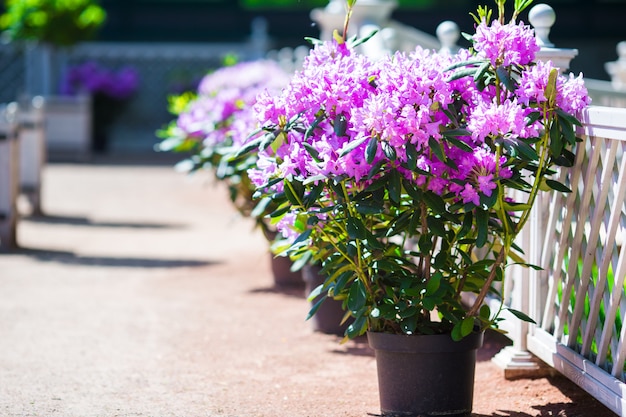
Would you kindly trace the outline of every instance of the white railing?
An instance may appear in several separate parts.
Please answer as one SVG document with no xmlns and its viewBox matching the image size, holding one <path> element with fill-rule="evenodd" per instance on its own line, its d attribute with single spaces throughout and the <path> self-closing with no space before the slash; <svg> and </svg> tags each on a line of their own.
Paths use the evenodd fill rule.
<svg viewBox="0 0 626 417">
<path fill-rule="evenodd" d="M 569 185 L 573 193 L 566 194 L 554 193 L 547 202 L 547 207 L 540 205 L 529 232 L 534 236 L 535 249 L 530 257 L 538 258 L 543 271 L 531 271 L 527 285 L 529 312 L 539 323 L 529 326 L 526 342 L 528 350 L 572 380 L 619 415 L 626 416 L 626 389 L 624 367 L 626 356 L 626 323 L 622 323 L 626 310 L 624 283 L 626 276 L 626 250 L 623 245 L 626 230 L 626 109 L 591 106 L 585 111 L 580 132 L 583 142 L 578 146 L 575 166 L 562 172 L 561 180 Z"/>
</svg>

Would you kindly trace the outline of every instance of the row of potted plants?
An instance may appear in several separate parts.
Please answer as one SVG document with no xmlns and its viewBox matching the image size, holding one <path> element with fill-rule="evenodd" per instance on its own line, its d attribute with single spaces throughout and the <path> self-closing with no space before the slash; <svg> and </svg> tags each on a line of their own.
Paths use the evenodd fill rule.
<svg viewBox="0 0 626 417">
<path fill-rule="evenodd" d="M 568 192 L 567 187 L 553 179 L 555 172 L 573 165 L 579 112 L 590 103 L 582 77 L 564 76 L 550 63 L 535 62 L 538 46 L 531 28 L 516 21 L 533 0 L 516 0 L 510 20 L 505 17 L 505 0 L 496 0 L 496 11 L 481 6 L 474 15 L 476 32 L 468 38 L 472 46 L 451 57 L 418 48 L 412 54 L 397 53 L 376 61 L 356 52 L 361 40 L 336 33 L 332 41 L 317 42 L 299 71 L 278 88 L 260 88 L 252 101 L 245 101 L 246 112 L 226 111 L 217 94 L 201 94 L 187 105 L 160 148 L 193 150 L 188 168 L 212 167 L 218 178 L 245 184 L 249 210 L 263 227 L 271 225 L 285 238 L 272 246 L 277 254 L 288 256 L 296 263 L 319 266 L 324 281 L 310 295 L 319 298 L 308 314 L 313 317 L 328 299 L 340 302 L 345 313 L 345 340 L 366 334 L 377 358 L 382 415 L 471 415 L 475 355 L 486 329 L 498 330 L 501 311 L 491 311 L 484 301 L 505 277 L 508 265 L 526 264 L 521 249 L 514 243 L 542 191 Z M 346 0 L 345 35 L 355 0 Z M 472 305 L 463 303 L 463 293 L 476 294 Z M 225 147 L 215 145 L 214 133 L 227 140 Z M 512 311 L 519 319 L 531 321 L 523 312 Z"/>
</svg>

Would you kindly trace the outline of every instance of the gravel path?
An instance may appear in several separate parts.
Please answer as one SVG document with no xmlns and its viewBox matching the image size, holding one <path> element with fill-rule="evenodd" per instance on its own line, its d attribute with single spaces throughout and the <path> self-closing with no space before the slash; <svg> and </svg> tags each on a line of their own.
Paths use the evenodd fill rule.
<svg viewBox="0 0 626 417">
<path fill-rule="evenodd" d="M 337 337 L 313 332 L 304 320 L 308 307 L 301 290 L 278 290 L 272 285 L 267 244 L 248 219 L 240 219 L 228 203 L 225 189 L 202 174 L 190 178 L 173 171 L 170 165 L 131 163 L 113 158 L 91 164 L 49 164 L 45 172 L 44 217 L 21 220 L 18 232 L 21 249 L 0 255 L 0 416 L 111 417 L 115 416 L 346 417 L 375 415 L 379 413 L 375 361 L 371 351 L 362 339 L 341 345 Z M 610 416 L 614 415 L 563 377 L 507 381 L 489 359 L 503 344 L 490 338 L 479 354 L 474 411 L 476 417 L 499 416 Z"/>
</svg>

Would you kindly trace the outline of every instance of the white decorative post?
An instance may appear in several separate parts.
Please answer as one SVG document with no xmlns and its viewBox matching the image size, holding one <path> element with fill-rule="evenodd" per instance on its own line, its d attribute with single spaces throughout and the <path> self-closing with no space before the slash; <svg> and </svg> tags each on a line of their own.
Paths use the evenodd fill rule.
<svg viewBox="0 0 626 417">
<path fill-rule="evenodd" d="M 380 30 L 384 28 L 388 25 L 392 12 L 397 6 L 397 0 L 360 0 L 354 5 L 348 30 L 348 37 L 355 35 L 362 37 L 368 36 L 375 30 Z M 320 29 L 320 39 L 325 41 L 332 39 L 333 33 L 336 29 L 341 34 L 343 30 L 346 13 L 346 0 L 330 0 L 328 5 L 324 8 L 313 9 L 310 14 L 311 19 L 319 25 Z M 363 53 L 369 56 L 377 57 L 390 51 L 380 33 L 362 45 Z"/>
<path fill-rule="evenodd" d="M 20 162 L 20 191 L 28 200 L 31 206 L 31 212 L 34 216 L 43 214 L 41 204 L 42 171 L 46 160 L 45 128 L 44 123 L 44 99 L 41 95 L 30 99 L 23 98 L 18 104 L 19 108 L 18 117 L 19 152 Z"/>
<path fill-rule="evenodd" d="M 552 61 L 553 65 L 559 68 L 561 73 L 565 72 L 569 67 L 571 60 L 578 55 L 578 49 L 570 49 L 556 48 L 554 44 L 549 40 L 550 31 L 556 20 L 556 14 L 551 6 L 542 3 L 535 6 L 529 11 L 529 23 L 533 26 L 538 44 L 542 47 L 536 58 L 544 62 Z"/>
<path fill-rule="evenodd" d="M 460 37 L 460 29 L 456 23 L 452 21 L 444 21 L 438 25 L 436 31 L 436 35 L 438 39 L 441 44 L 441 48 L 439 49 L 439 53 L 448 54 L 453 55 L 457 53 L 460 48 L 458 47 L 457 43 Z"/>
<path fill-rule="evenodd" d="M 12 249 L 17 246 L 17 199 L 19 190 L 18 143 L 16 119 L 17 106 L 5 106 L 0 112 L 0 249 L 4 251 Z"/>
<path fill-rule="evenodd" d="M 605 63 L 605 69 L 612 79 L 611 83 L 613 87 L 617 90 L 626 90 L 626 41 L 622 41 L 617 44 L 616 52 L 617 50 L 618 58 L 616 61 L 610 62 Z"/>
</svg>

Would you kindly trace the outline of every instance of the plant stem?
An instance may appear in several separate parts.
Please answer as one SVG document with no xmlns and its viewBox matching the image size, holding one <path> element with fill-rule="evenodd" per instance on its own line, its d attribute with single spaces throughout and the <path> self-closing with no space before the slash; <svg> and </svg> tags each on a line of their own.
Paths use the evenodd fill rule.
<svg viewBox="0 0 626 417">
<path fill-rule="evenodd" d="M 468 312 L 468 317 L 475 316 L 480 308 L 497 274 L 497 269 L 502 265 L 506 258 L 510 246 L 510 242 L 506 242 L 500 251 L 493 265 L 487 280 L 484 284 L 474 303 Z"/>
</svg>

